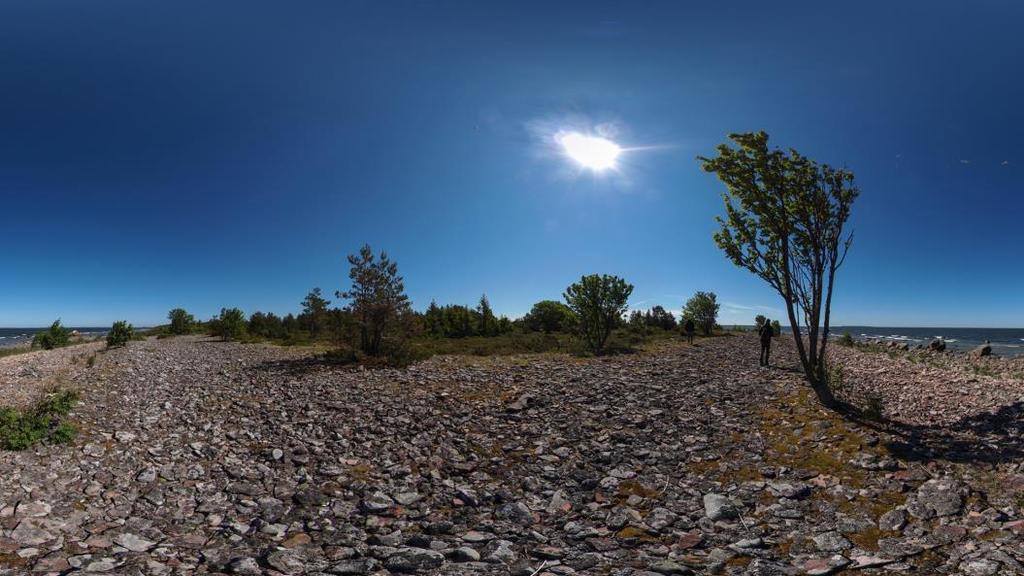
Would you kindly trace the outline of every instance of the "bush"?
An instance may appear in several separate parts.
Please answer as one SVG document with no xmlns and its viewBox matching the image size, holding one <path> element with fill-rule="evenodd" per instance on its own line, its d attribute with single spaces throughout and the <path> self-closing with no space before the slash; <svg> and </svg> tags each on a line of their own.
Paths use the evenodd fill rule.
<svg viewBox="0 0 1024 576">
<path fill-rule="evenodd" d="M 181 308 L 177 308 L 169 311 L 168 318 L 170 322 L 169 332 L 174 335 L 182 335 L 191 333 L 196 324 L 194 317 Z"/>
<path fill-rule="evenodd" d="M 106 339 L 107 348 L 118 346 L 125 346 L 128 342 L 134 338 L 134 327 L 126 321 L 116 321 L 113 325 Z"/>
<path fill-rule="evenodd" d="M 578 320 L 578 331 L 588 349 L 595 354 L 603 353 L 606 342 L 613 329 L 620 324 L 627 307 L 627 301 L 634 287 L 617 276 L 595 274 L 581 277 L 580 281 L 569 286 L 564 294 L 568 306 L 575 314 Z"/>
<path fill-rule="evenodd" d="M 47 331 L 38 333 L 33 337 L 32 348 L 42 348 L 46 350 L 51 350 L 56 348 L 65 346 L 70 342 L 71 331 L 62 326 L 58 318 Z"/>
<path fill-rule="evenodd" d="M 844 346 L 851 347 L 855 345 L 855 341 L 852 336 L 848 333 L 844 333 L 837 341 L 838 344 Z"/>
<path fill-rule="evenodd" d="M 237 340 L 242 338 L 245 334 L 246 328 L 246 320 L 243 312 L 237 308 L 222 308 L 220 314 L 213 323 L 213 334 L 220 337 L 225 341 Z"/>
<path fill-rule="evenodd" d="M 9 450 L 24 450 L 41 441 L 47 441 L 53 443 L 66 443 L 74 437 L 75 429 L 69 424 L 61 421 L 61 418 L 69 413 L 78 399 L 77 392 L 58 389 L 48 393 L 32 407 L 22 411 L 7 407 L 0 408 L 0 449 Z"/>
</svg>

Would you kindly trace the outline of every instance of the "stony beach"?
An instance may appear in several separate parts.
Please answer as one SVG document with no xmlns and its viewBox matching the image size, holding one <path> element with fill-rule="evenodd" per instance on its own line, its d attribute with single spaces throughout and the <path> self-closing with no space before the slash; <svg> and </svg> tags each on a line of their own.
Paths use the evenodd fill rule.
<svg viewBox="0 0 1024 576">
<path fill-rule="evenodd" d="M 494 358 L 437 357 L 404 370 L 362 370 L 321 364 L 302 349 L 224 343 L 193 337 L 143 341 L 104 353 L 94 344 L 0 359 L 0 392 L 5 404 L 24 405 L 51 385 L 75 387 L 82 397 L 71 417 L 81 431 L 73 444 L 0 453 L 0 574 L 402 574 L 631 575 L 712 574 L 1016 574 L 1024 572 L 1024 473 L 1018 409 L 1024 397 L 1023 361 L 924 352 L 894 353 L 834 347 L 834 362 L 843 368 L 844 394 L 853 399 L 873 398 L 889 422 L 856 421 L 819 408 L 800 379 L 791 342 L 777 341 L 773 369 L 758 369 L 756 338 L 745 335 L 701 340 L 693 347 L 671 342 L 642 353 L 594 359 L 544 355 Z"/>
</svg>

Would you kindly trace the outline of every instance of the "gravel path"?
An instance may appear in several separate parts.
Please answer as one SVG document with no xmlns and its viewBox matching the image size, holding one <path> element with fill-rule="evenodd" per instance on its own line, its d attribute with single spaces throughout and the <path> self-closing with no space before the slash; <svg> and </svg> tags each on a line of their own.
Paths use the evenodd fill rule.
<svg viewBox="0 0 1024 576">
<path fill-rule="evenodd" d="M 666 345 L 653 352 L 605 359 L 538 356 L 472 359 L 435 358 L 406 370 L 363 371 L 318 365 L 300 350 L 182 338 L 141 342 L 98 355 L 94 367 L 49 353 L 4 363 L 0 386 L 23 365 L 49 366 L 81 390 L 83 399 L 73 416 L 83 432 L 72 446 L 40 447 L 33 452 L 0 454 L 0 574 L 41 573 L 195 574 L 579 574 L 823 574 L 856 568 L 858 573 L 1018 573 L 1023 556 L 1020 492 L 1024 487 L 1019 460 L 990 464 L 897 458 L 889 447 L 910 442 L 899 430 L 846 421 L 815 406 L 799 379 L 790 345 L 777 344 L 778 366 L 768 371 L 756 368 L 757 341 L 745 336 Z M 17 385 L 31 388 L 31 376 L 20 376 Z"/>
</svg>

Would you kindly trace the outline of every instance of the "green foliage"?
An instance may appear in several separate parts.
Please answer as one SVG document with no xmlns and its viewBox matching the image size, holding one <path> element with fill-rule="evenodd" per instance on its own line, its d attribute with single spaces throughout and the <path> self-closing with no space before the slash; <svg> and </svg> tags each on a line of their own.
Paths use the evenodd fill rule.
<svg viewBox="0 0 1024 576">
<path fill-rule="evenodd" d="M 523 318 L 526 329 L 547 333 L 562 332 L 571 332 L 576 326 L 576 316 L 570 308 L 561 302 L 549 300 L 543 300 L 534 304 L 530 312 Z"/>
<path fill-rule="evenodd" d="M 773 320 L 772 322 L 773 332 L 773 337 L 777 337 L 782 334 L 781 333 L 781 324 L 779 320 Z"/>
<path fill-rule="evenodd" d="M 704 336 L 710 336 L 715 328 L 717 316 L 720 306 L 717 302 L 717 296 L 712 292 L 707 292 L 699 291 L 686 302 L 682 314 L 684 318 L 692 319 L 697 328 L 702 332 Z"/>
<path fill-rule="evenodd" d="M 7 407 L 0 407 L 0 449 L 9 450 L 24 450 L 41 441 L 47 441 L 53 443 L 63 443 L 72 440 L 76 431 L 71 425 L 60 420 L 69 413 L 78 399 L 77 392 L 59 389 L 48 393 L 33 406 L 25 410 L 19 410 Z"/>
<path fill-rule="evenodd" d="M 837 342 L 840 345 L 848 347 L 853 347 L 855 344 L 855 340 L 848 332 L 843 334 L 843 336 L 838 339 Z"/>
<path fill-rule="evenodd" d="M 317 287 L 313 289 L 305 298 L 302 303 L 302 311 L 298 318 L 299 325 L 304 329 L 309 332 L 311 338 L 315 339 L 321 336 L 328 327 L 329 302 L 322 297 L 321 289 Z"/>
<path fill-rule="evenodd" d="M 182 335 L 191 333 L 194 329 L 196 324 L 194 317 L 183 309 L 176 308 L 169 311 L 168 316 L 170 323 L 168 329 L 171 335 Z"/>
<path fill-rule="evenodd" d="M 676 329 L 678 324 L 674 316 L 666 310 L 661 305 L 656 305 L 644 313 L 644 322 L 649 327 L 672 331 Z"/>
<path fill-rule="evenodd" d="M 761 328 L 768 320 L 764 315 L 758 314 L 755 318 L 755 331 L 759 331 Z"/>
<path fill-rule="evenodd" d="M 123 346 L 133 339 L 135 334 L 134 327 L 126 321 L 118 321 L 113 324 L 111 329 L 108 333 L 106 340 L 107 347 Z"/>
<path fill-rule="evenodd" d="M 475 336 L 482 336 L 491 337 L 507 333 L 512 330 L 512 323 L 506 317 L 496 318 L 488 303 L 484 295 L 476 309 L 461 305 L 452 305 L 438 306 L 433 300 L 420 319 L 423 331 L 430 336 L 450 338 L 463 338 Z"/>
<path fill-rule="evenodd" d="M 477 333 L 483 336 L 497 336 L 498 322 L 489 303 L 486 295 L 482 295 L 476 310 L 478 318 L 477 327 Z"/>
<path fill-rule="evenodd" d="M 50 350 L 68 345 L 71 335 L 71 331 L 61 325 L 59 318 L 44 332 L 37 333 L 33 338 L 32 347 Z"/>
<path fill-rule="evenodd" d="M 358 324 L 361 351 L 368 356 L 377 356 L 382 353 L 385 338 L 402 339 L 407 336 L 406 330 L 409 326 L 410 303 L 405 291 L 402 277 L 398 274 L 397 265 L 383 252 L 376 259 L 370 246 L 365 244 L 357 255 L 351 255 L 347 258 L 351 266 L 349 275 L 352 285 L 348 291 L 338 293 L 338 297 L 351 301 L 348 307 Z"/>
<path fill-rule="evenodd" d="M 859 192 L 851 172 L 815 162 L 793 150 L 769 149 L 766 132 L 729 134 L 735 148 L 725 144 L 720 145 L 714 158 L 699 157 L 703 170 L 716 174 L 726 187 L 724 195 L 725 216 L 717 219 L 721 229 L 714 236 L 716 243 L 733 263 L 754 273 L 776 290 L 785 302 L 794 338 L 805 374 L 824 404 L 833 404 L 823 380 L 834 274 L 844 261 L 853 238 L 842 231 Z M 806 347 L 796 318 L 803 318 L 808 337 Z"/>
<path fill-rule="evenodd" d="M 237 308 L 222 308 L 220 314 L 212 323 L 212 331 L 213 335 L 221 337 L 224 341 L 239 340 L 246 334 L 246 320 L 243 312 Z"/>
<path fill-rule="evenodd" d="M 595 354 L 603 353 L 606 342 L 613 329 L 622 322 L 622 317 L 626 310 L 628 299 L 634 287 L 617 276 L 595 274 L 581 277 L 580 281 L 569 286 L 563 296 L 578 320 L 577 330 L 588 349 Z"/>
</svg>

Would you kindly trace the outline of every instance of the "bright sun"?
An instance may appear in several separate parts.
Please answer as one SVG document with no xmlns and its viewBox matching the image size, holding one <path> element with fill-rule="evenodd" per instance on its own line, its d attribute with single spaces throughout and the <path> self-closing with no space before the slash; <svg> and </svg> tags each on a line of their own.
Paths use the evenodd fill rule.
<svg viewBox="0 0 1024 576">
<path fill-rule="evenodd" d="M 568 132 L 557 135 L 556 139 L 567 155 L 583 167 L 598 171 L 615 168 L 617 159 L 623 150 L 617 144 L 605 138 L 585 135 L 578 132 Z"/>
</svg>

